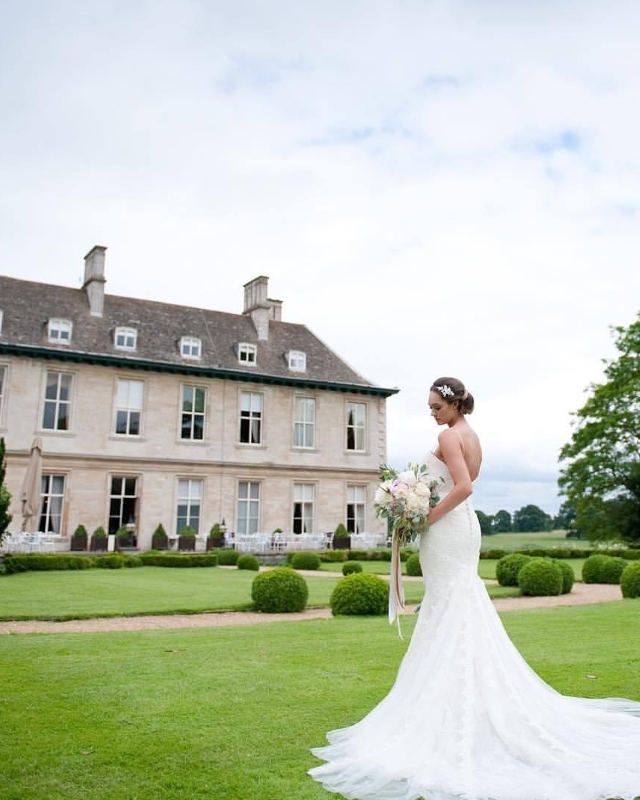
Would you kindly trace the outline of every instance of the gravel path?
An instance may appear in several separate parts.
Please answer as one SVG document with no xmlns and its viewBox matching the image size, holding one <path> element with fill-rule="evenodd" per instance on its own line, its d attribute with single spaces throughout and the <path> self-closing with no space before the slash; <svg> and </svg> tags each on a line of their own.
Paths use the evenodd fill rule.
<svg viewBox="0 0 640 800">
<path fill-rule="evenodd" d="M 310 619 L 327 619 L 331 617 L 330 608 L 312 608 L 300 613 L 280 614 L 270 614 L 251 612 L 227 612 L 198 614 L 101 618 L 57 622 L 33 620 L 29 621 L 0 622 L 0 634 L 102 632 L 214 627 L 233 625 L 244 625 L 285 620 L 292 621 Z M 619 585 L 609 585 L 576 583 L 570 594 L 553 597 L 532 597 L 498 598 L 493 601 L 497 611 L 517 610 L 607 602 L 622 599 Z M 407 607 L 407 613 L 413 613 L 414 607 Z M 329 576 L 333 573 L 323 573 Z"/>
</svg>

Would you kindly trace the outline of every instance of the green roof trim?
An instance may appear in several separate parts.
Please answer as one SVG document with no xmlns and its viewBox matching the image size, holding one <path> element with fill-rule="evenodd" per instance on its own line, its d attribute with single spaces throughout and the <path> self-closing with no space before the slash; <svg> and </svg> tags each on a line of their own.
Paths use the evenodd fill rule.
<svg viewBox="0 0 640 800">
<path fill-rule="evenodd" d="M 363 394 L 375 396 L 388 397 L 398 393 L 399 388 L 386 388 L 370 385 L 326 381 L 265 374 L 190 364 L 157 361 L 117 356 L 101 353 L 91 353 L 0 342 L 0 354 L 21 356 L 29 358 L 106 366 L 121 369 L 136 369 L 157 372 L 190 375 L 205 378 L 213 378 L 314 389 Z"/>
</svg>

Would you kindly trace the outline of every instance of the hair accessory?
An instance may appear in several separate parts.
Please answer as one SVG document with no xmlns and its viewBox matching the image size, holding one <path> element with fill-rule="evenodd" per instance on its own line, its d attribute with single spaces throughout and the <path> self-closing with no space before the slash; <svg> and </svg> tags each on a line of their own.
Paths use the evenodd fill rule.
<svg viewBox="0 0 640 800">
<path fill-rule="evenodd" d="M 455 393 L 447 383 L 443 385 L 434 387 L 441 393 L 442 397 L 454 397 Z"/>
</svg>

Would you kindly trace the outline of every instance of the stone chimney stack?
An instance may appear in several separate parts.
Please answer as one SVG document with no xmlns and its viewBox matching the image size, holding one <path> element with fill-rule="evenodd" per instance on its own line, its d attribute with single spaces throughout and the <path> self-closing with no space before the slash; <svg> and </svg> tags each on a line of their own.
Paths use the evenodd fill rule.
<svg viewBox="0 0 640 800">
<path fill-rule="evenodd" d="M 85 263 L 84 280 L 83 287 L 87 294 L 91 315 L 100 317 L 103 315 L 104 299 L 104 285 L 107 279 L 104 277 L 105 257 L 106 247 L 102 246 L 94 246 L 84 258 Z"/>
<path fill-rule="evenodd" d="M 269 335 L 269 319 L 281 321 L 282 301 L 268 298 L 268 276 L 259 276 L 244 285 L 244 305 L 243 314 L 250 315 L 260 341 L 268 341 Z"/>
</svg>

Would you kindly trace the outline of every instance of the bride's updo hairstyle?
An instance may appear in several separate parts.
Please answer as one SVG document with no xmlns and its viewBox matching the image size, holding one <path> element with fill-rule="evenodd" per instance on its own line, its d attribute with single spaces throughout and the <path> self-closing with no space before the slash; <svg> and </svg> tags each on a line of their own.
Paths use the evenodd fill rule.
<svg viewBox="0 0 640 800">
<path fill-rule="evenodd" d="M 450 377 L 442 377 L 435 380 L 429 390 L 436 393 L 445 401 L 449 404 L 454 404 L 456 409 L 463 414 L 471 414 L 474 409 L 474 398 L 466 389 L 463 383 L 458 379 Z"/>
</svg>

